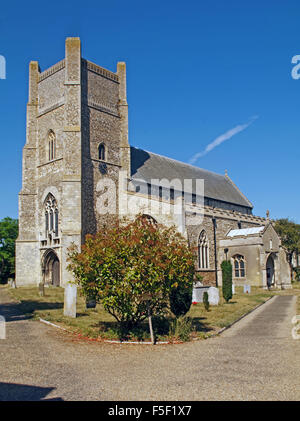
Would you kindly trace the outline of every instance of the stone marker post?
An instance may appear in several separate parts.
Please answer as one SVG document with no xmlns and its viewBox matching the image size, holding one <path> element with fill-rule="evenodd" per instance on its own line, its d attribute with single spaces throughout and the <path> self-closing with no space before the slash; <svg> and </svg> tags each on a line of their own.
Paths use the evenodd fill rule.
<svg viewBox="0 0 300 421">
<path fill-rule="evenodd" d="M 69 317 L 76 318 L 76 311 L 77 291 L 77 286 L 74 284 L 68 283 L 66 287 L 65 286 L 64 303 L 64 315 Z"/>
</svg>

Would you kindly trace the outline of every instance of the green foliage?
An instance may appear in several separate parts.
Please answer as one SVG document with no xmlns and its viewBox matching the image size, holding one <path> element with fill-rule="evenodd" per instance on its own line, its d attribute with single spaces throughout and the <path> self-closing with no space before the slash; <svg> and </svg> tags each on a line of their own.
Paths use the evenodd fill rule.
<svg viewBox="0 0 300 421">
<path fill-rule="evenodd" d="M 178 288 L 172 288 L 170 294 L 170 307 L 171 311 L 176 317 L 183 316 L 188 312 L 192 303 L 192 284 L 188 285 L 189 284 L 185 284 L 179 283 L 177 287 Z"/>
<path fill-rule="evenodd" d="M 74 245 L 69 250 L 69 264 L 68 268 L 74 275 L 76 282 L 80 285 L 85 296 L 95 296 L 97 300 L 101 300 L 104 309 L 109 313 L 123 326 L 127 329 L 131 329 L 148 316 L 148 309 L 153 316 L 163 315 L 167 308 L 170 293 L 173 288 L 191 288 L 194 274 L 194 259 L 186 241 L 173 227 L 167 228 L 161 225 L 155 224 L 150 220 L 139 215 L 135 220 L 130 222 L 117 220 L 108 228 L 102 230 L 95 235 L 88 235 L 79 253 Z"/>
<path fill-rule="evenodd" d="M 192 319 L 188 317 L 182 316 L 180 316 L 172 321 L 170 324 L 169 336 L 172 338 L 172 337 L 180 339 L 182 341 L 189 341 L 192 330 Z"/>
<path fill-rule="evenodd" d="M 232 266 L 230 261 L 223 261 L 221 265 L 222 273 L 222 290 L 223 296 L 226 302 L 228 302 L 232 297 Z"/>
<path fill-rule="evenodd" d="M 210 306 L 208 297 L 208 293 L 206 290 L 203 294 L 203 303 L 206 311 L 209 311 L 209 306 Z"/>
<path fill-rule="evenodd" d="M 299 282 L 300 280 L 300 268 L 299 266 L 294 268 L 294 272 L 295 276 L 294 274 L 294 279 Z"/>
<path fill-rule="evenodd" d="M 287 218 L 283 219 L 279 219 L 275 221 L 274 227 L 276 231 L 282 240 L 282 244 L 286 249 L 290 256 L 295 252 L 299 254 L 300 252 L 300 225 L 292 221 Z"/>
<path fill-rule="evenodd" d="M 6 283 L 9 277 L 14 277 L 15 273 L 15 241 L 18 235 L 18 220 L 7 217 L 0 221 L 0 283 Z"/>
</svg>

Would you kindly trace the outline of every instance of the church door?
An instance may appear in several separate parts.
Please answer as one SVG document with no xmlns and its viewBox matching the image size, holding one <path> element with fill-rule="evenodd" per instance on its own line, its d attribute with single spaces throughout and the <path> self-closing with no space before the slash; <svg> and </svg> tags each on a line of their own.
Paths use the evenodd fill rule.
<svg viewBox="0 0 300 421">
<path fill-rule="evenodd" d="M 60 284 L 60 266 L 58 258 L 53 261 L 52 270 L 52 282 L 53 286 L 59 286 Z"/>
<path fill-rule="evenodd" d="M 44 283 L 47 284 L 51 284 L 54 286 L 60 286 L 60 263 L 58 258 L 56 254 L 53 250 L 50 250 L 45 254 L 43 267 L 44 277 Z"/>
<path fill-rule="evenodd" d="M 274 260 L 272 256 L 270 255 L 267 260 L 266 266 L 267 278 L 267 284 L 268 288 L 275 285 L 275 275 L 274 264 Z"/>
</svg>

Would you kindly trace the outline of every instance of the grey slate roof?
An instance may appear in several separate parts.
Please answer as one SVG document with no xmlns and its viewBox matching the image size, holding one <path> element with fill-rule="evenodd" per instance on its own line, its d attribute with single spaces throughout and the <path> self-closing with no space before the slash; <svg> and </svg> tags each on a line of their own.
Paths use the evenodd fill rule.
<svg viewBox="0 0 300 421">
<path fill-rule="evenodd" d="M 211 172 L 197 167 L 137 148 L 131 146 L 131 175 L 134 180 L 145 180 L 148 184 L 154 178 L 158 179 L 167 178 L 168 180 L 179 179 L 183 182 L 184 179 L 204 179 L 204 193 L 205 197 L 252 208 L 253 206 L 243 194 L 239 190 L 228 177 Z"/>
</svg>

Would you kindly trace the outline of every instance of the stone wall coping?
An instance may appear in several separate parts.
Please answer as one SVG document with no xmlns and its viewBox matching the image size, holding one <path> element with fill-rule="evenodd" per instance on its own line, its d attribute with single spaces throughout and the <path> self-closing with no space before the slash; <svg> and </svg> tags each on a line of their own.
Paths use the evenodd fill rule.
<svg viewBox="0 0 300 421">
<path fill-rule="evenodd" d="M 108 79 L 113 81 L 114 82 L 119 83 L 119 79 L 118 75 L 88 60 L 83 60 L 86 62 L 88 70 L 93 72 Z"/>
<path fill-rule="evenodd" d="M 61 70 L 65 67 L 65 59 L 63 59 L 49 68 L 39 74 L 38 82 L 40 82 L 47 78 L 48 77 Z"/>
</svg>

